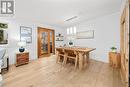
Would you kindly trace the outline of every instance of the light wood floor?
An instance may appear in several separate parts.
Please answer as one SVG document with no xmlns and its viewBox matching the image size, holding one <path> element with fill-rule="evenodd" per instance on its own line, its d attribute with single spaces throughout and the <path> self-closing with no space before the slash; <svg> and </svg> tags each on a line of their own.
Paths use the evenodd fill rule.
<svg viewBox="0 0 130 87">
<path fill-rule="evenodd" d="M 17 67 L 14 66 L 10 67 L 10 69 L 8 73 L 4 75 L 4 83 L 3 87 L 123 87 L 121 83 L 121 82 L 118 70 L 113 70 L 115 69 L 110 68 L 108 64 L 101 62 L 100 62 L 93 60 L 90 61 L 90 65 L 83 70 L 84 71 L 79 71 L 78 68 L 75 72 L 74 67 L 74 65 L 72 64 L 68 64 L 65 66 L 64 67 L 60 64 L 56 64 L 55 59 L 56 61 L 55 56 L 51 56 L 50 58 L 42 58 L 38 60 L 33 61 L 26 65 L 21 66 Z"/>
</svg>

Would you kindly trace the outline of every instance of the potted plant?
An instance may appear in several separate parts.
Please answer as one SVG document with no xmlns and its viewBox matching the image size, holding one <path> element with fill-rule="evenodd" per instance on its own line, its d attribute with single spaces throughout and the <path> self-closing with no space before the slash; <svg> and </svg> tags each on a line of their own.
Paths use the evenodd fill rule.
<svg viewBox="0 0 130 87">
<path fill-rule="evenodd" d="M 117 50 L 117 48 L 115 47 L 111 47 L 111 51 L 114 52 L 118 51 Z"/>
</svg>

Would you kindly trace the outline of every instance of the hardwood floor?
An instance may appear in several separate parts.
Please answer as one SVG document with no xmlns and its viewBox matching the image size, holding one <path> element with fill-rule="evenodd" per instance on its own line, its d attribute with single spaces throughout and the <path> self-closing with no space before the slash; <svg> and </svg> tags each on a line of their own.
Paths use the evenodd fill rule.
<svg viewBox="0 0 130 87">
<path fill-rule="evenodd" d="M 72 64 L 68 64 L 65 66 L 64 67 L 60 64 L 56 64 L 56 61 L 55 56 L 51 56 L 50 58 L 43 58 L 30 62 L 29 64 L 17 67 L 14 66 L 10 67 L 10 69 L 8 73 L 4 75 L 4 81 L 3 87 L 123 87 L 123 85 L 122 85 L 118 70 L 113 70 L 115 69 L 110 68 L 108 64 L 101 62 L 100 62 L 93 60 L 90 61 L 90 65 L 87 67 L 82 71 L 78 70 L 74 70 L 74 65 Z"/>
</svg>

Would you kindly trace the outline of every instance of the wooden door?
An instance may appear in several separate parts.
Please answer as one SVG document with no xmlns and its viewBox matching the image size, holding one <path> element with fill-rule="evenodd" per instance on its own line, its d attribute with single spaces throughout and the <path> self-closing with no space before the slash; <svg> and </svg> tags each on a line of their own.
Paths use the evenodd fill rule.
<svg viewBox="0 0 130 87">
<path fill-rule="evenodd" d="M 50 56 L 51 53 L 54 53 L 55 46 L 53 45 L 55 44 L 54 37 L 54 30 L 44 28 L 38 27 L 38 58 L 40 58 L 46 56 Z"/>
<path fill-rule="evenodd" d="M 128 82 L 129 76 L 128 78 L 129 74 L 128 71 L 129 73 L 128 69 L 129 71 L 129 64 L 128 66 L 129 58 L 129 4 L 127 3 L 122 15 L 121 20 L 121 46 L 120 50 L 121 54 L 121 73 L 122 79 L 125 85 L 125 87 L 128 87 Z"/>
</svg>

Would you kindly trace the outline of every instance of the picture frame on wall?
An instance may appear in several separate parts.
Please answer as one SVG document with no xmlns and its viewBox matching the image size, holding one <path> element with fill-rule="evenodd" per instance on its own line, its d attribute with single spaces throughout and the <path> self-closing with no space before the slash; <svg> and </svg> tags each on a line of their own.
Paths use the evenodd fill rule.
<svg viewBox="0 0 130 87">
<path fill-rule="evenodd" d="M 87 31 L 79 32 L 78 31 L 76 35 L 77 39 L 94 39 L 94 30 L 89 30 Z"/>
<path fill-rule="evenodd" d="M 20 26 L 20 41 L 26 41 L 26 43 L 32 43 L 32 28 L 30 27 Z"/>
<path fill-rule="evenodd" d="M 8 44 L 8 34 L 7 30 L 3 29 L 0 29 L 0 44 Z"/>
<path fill-rule="evenodd" d="M 7 29 L 8 28 L 8 24 L 6 23 L 0 23 L 0 29 Z"/>
<path fill-rule="evenodd" d="M 8 23 L 0 23 L 0 45 L 8 44 Z"/>
</svg>

